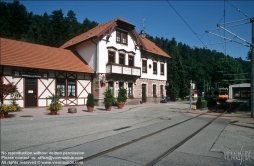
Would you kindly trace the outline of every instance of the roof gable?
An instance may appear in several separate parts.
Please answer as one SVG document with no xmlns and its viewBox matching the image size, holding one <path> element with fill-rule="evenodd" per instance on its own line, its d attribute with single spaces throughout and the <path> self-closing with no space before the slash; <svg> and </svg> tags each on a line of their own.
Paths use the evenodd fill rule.
<svg viewBox="0 0 254 166">
<path fill-rule="evenodd" d="M 108 38 L 115 27 L 123 24 L 129 27 L 129 29 L 131 29 L 133 30 L 135 26 L 132 24 L 128 22 L 121 18 L 117 18 L 109 22 L 105 23 L 103 23 L 93 28 L 86 32 L 75 37 L 63 44 L 60 48 L 67 48 L 80 43 L 86 41 L 95 37 L 101 37 L 104 35 L 108 35 Z"/>
<path fill-rule="evenodd" d="M 12 66 L 32 68 L 36 68 L 43 69 L 53 70 L 70 71 L 77 72 L 94 73 L 92 69 L 86 64 L 77 56 L 69 50 L 64 49 L 45 46 L 24 42 L 17 41 L 3 38 L 0 38 L 0 51 L 1 49 L 0 63 L 1 65 Z"/>
<path fill-rule="evenodd" d="M 131 32 L 132 32 L 137 42 L 137 46 L 138 45 L 144 48 L 145 51 L 161 56 L 163 56 L 169 58 L 170 58 L 170 56 L 152 42 L 149 40 L 145 38 L 143 38 L 136 32 L 135 27 L 134 25 L 126 21 L 121 18 L 117 18 L 107 23 L 103 23 L 84 33 L 75 37 L 68 41 L 59 48 L 67 48 L 75 45 L 93 38 L 96 37 L 101 37 L 104 35 L 108 35 L 107 37 L 109 38 L 114 28 L 119 26 L 120 28 L 125 27 Z"/>
<path fill-rule="evenodd" d="M 156 44 L 149 40 L 145 38 L 142 38 L 140 35 L 141 42 L 142 40 L 144 50 L 150 53 L 158 55 L 169 58 L 171 58 L 169 55 L 156 45 Z"/>
</svg>

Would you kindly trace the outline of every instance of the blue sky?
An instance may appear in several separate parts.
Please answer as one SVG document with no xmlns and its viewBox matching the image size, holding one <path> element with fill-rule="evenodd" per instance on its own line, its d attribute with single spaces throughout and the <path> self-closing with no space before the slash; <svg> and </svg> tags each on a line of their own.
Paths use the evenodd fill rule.
<svg viewBox="0 0 254 166">
<path fill-rule="evenodd" d="M 62 9 L 66 17 L 68 10 L 73 10 L 80 23 L 87 17 L 90 21 L 95 21 L 99 23 L 104 23 L 120 17 L 135 25 L 138 33 L 142 28 L 142 19 L 145 19 L 144 24 L 146 32 L 153 37 L 163 37 L 171 40 L 174 36 L 177 42 L 182 42 L 193 48 L 194 46 L 201 47 L 205 44 L 208 49 L 215 50 L 219 52 L 222 52 L 232 57 L 239 57 L 245 59 L 250 48 L 238 43 L 251 42 L 251 26 L 249 18 L 254 18 L 254 1 L 225 1 L 221 0 L 207 1 L 168 1 L 164 0 L 156 1 L 130 1 L 124 0 L 116 1 L 91 1 L 87 0 L 81 1 L 67 1 L 69 0 L 62 1 L 58 0 L 54 1 L 32 1 L 20 0 L 20 3 L 27 7 L 28 12 L 41 15 L 45 12 L 49 14 L 55 10 Z M 217 27 L 217 24 L 221 24 L 231 22 L 236 21 L 236 23 L 226 24 L 226 29 L 245 40 L 246 41 L 241 40 L 222 29 Z M 221 43 L 227 41 L 220 37 L 205 32 L 207 31 L 231 39 L 237 42 L 229 42 L 225 44 Z M 248 16 L 247 18 L 244 14 Z"/>
</svg>

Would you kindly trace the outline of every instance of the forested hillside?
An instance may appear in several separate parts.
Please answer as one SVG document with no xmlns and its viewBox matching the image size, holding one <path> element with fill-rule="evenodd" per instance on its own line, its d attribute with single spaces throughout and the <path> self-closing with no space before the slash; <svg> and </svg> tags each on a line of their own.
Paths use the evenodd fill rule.
<svg viewBox="0 0 254 166">
<path fill-rule="evenodd" d="M 60 46 L 70 39 L 98 25 L 98 23 L 85 18 L 82 23 L 77 22 L 76 14 L 71 10 L 67 13 L 67 17 L 64 17 L 64 14 L 61 9 L 53 11 L 49 14 L 45 12 L 43 15 L 38 15 L 31 13 L 33 12 L 28 12 L 25 6 L 20 4 L 19 1 L 15 1 L 12 3 L 1 2 L 0 3 L 0 36 L 6 38 L 25 41 L 44 45 L 56 47 Z"/>
<path fill-rule="evenodd" d="M 246 82 L 250 82 L 250 62 L 242 60 L 241 58 L 234 58 L 214 50 L 196 48 L 192 48 L 187 45 L 180 42 L 178 43 L 175 38 L 169 39 L 154 37 L 147 35 L 147 38 L 154 42 L 172 57 L 172 58 L 168 60 L 168 81 L 169 85 L 167 88 L 167 93 L 182 97 L 189 94 L 189 84 L 191 79 L 196 84 L 196 88 L 200 92 L 209 88 L 215 88 L 216 86 L 227 87 L 231 84 Z M 54 47 L 58 47 L 73 37 L 85 32 L 99 24 L 95 21 L 91 21 L 86 17 L 82 23 L 78 22 L 74 11 L 70 10 L 65 18 L 62 10 L 56 10 L 49 14 L 45 13 L 42 15 L 37 15 L 27 11 L 26 7 L 20 4 L 18 0 L 10 3 L 0 2 L 0 37 L 35 43 Z"/>
<path fill-rule="evenodd" d="M 175 38 L 170 39 L 172 40 L 167 39 L 149 36 L 148 38 L 153 41 L 165 51 L 173 58 L 168 61 L 168 71 L 169 93 L 175 94 L 178 96 L 182 97 L 189 93 L 190 80 L 196 84 L 196 88 L 200 92 L 205 91 L 209 88 L 223 87 L 227 87 L 232 84 L 244 83 L 245 82 L 250 82 L 250 61 L 245 61 L 240 58 L 233 58 L 228 55 L 227 56 L 222 53 L 204 48 L 203 49 L 197 48 L 192 48 L 185 44 L 179 43 L 176 42 Z M 247 52 L 246 55 L 247 58 Z"/>
</svg>

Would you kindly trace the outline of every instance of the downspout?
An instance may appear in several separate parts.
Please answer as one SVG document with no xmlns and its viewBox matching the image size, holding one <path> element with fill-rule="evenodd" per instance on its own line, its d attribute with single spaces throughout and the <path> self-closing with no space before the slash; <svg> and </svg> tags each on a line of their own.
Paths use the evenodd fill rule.
<svg viewBox="0 0 254 166">
<path fill-rule="evenodd" d="M 95 74 L 97 74 L 98 70 L 98 59 L 99 59 L 97 55 L 97 51 L 98 51 L 97 47 L 98 43 L 97 45 L 92 39 L 90 39 L 92 43 L 94 43 L 96 47 L 95 50 Z"/>
<path fill-rule="evenodd" d="M 95 63 L 94 61 L 95 70 L 94 68 L 95 73 L 94 73 L 92 78 L 92 82 L 94 82 L 94 77 L 95 79 L 98 73 L 98 59 L 99 59 L 97 55 L 98 55 L 97 51 L 98 51 L 97 45 L 99 44 L 97 44 L 91 39 L 90 39 L 92 43 L 94 43 L 96 47 L 95 50 L 95 55 L 94 59 Z M 97 88 L 99 87 L 94 87 L 95 83 L 93 86 L 92 84 L 91 92 L 92 92 Z M 94 95 L 95 99 L 99 100 L 99 93 L 97 97 L 95 96 Z M 97 104 L 98 106 L 98 103 Z"/>
</svg>

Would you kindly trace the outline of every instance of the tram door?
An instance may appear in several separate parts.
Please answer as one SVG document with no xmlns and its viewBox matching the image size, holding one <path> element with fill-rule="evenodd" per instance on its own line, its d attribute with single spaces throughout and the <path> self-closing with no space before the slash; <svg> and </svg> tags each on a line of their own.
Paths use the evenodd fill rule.
<svg viewBox="0 0 254 166">
<path fill-rule="evenodd" d="M 37 107 L 37 87 L 36 78 L 25 78 L 25 106 L 26 108 L 31 107 Z"/>
<path fill-rule="evenodd" d="M 146 102 L 146 84 L 142 84 L 142 102 Z"/>
</svg>

